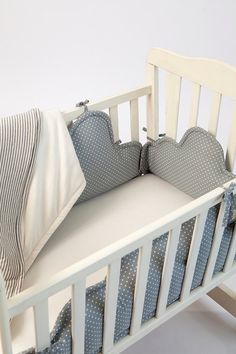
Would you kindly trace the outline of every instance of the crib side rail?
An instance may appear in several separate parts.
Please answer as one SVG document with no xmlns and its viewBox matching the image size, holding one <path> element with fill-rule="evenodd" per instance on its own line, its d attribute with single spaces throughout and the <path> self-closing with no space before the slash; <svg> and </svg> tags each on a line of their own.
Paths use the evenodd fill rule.
<svg viewBox="0 0 236 354">
<path fill-rule="evenodd" d="M 224 189 L 218 188 L 195 200 L 155 222 L 141 229 L 122 240 L 96 253 L 53 276 L 50 281 L 39 284 L 22 292 L 7 301 L 5 297 L 4 287 L 1 283 L 0 320 L 4 349 L 4 354 L 12 354 L 10 337 L 9 319 L 23 312 L 30 307 L 34 308 L 36 341 L 37 350 L 41 350 L 49 345 L 48 304 L 48 298 L 65 288 L 72 287 L 72 320 L 73 354 L 84 354 L 85 315 L 86 277 L 107 265 L 108 273 L 105 306 L 105 318 L 103 348 L 103 353 L 118 353 L 130 345 L 164 321 L 219 284 L 224 278 L 236 270 L 232 256 L 236 251 L 236 243 L 234 239 L 228 257 L 227 268 L 221 273 L 213 277 L 213 265 L 217 255 L 222 234 L 221 222 L 225 207 L 223 199 Z M 113 341 L 114 333 L 119 283 L 121 258 L 139 248 L 139 257 L 130 335 L 114 345 Z M 155 319 L 149 321 L 145 325 L 141 325 L 142 315 L 152 247 L 152 241 L 165 233 L 169 233 L 160 290 Z M 187 263 L 185 277 L 180 301 L 167 308 L 167 300 L 174 264 L 175 256 L 182 223 L 196 216 L 195 228 Z M 210 207 L 221 203 L 213 247 L 208 261 L 208 265 L 204 280 L 203 286 L 190 293 L 191 284 L 207 213 Z"/>
<path fill-rule="evenodd" d="M 139 98 L 145 96 L 149 97 L 151 94 L 151 88 L 150 84 L 142 87 L 111 97 L 105 99 L 94 103 L 90 103 L 87 105 L 90 110 L 108 110 L 112 125 L 113 129 L 114 137 L 115 141 L 119 141 L 119 126 L 118 121 L 119 117 L 118 110 L 119 105 L 125 103 L 129 103 L 130 109 L 130 119 L 131 139 L 134 140 L 139 141 Z M 63 112 L 65 120 L 68 123 L 77 118 L 81 114 L 83 113 L 84 107 L 80 108 L 75 108 L 75 109 Z"/>
<path fill-rule="evenodd" d="M 160 90 L 158 85 L 159 79 L 158 77 L 160 69 L 165 72 L 165 120 L 166 134 L 176 140 L 179 121 L 181 117 L 179 117 L 179 111 L 181 100 L 182 79 L 189 80 L 192 86 L 191 101 L 189 104 L 189 119 L 188 128 L 193 127 L 198 125 L 199 106 L 202 99 L 201 92 L 203 87 L 209 89 L 212 94 L 210 106 L 211 107 L 209 117 L 205 116 L 208 123 L 208 131 L 217 137 L 222 99 L 225 96 L 230 98 L 233 102 L 234 107 L 229 134 L 226 138 L 227 142 L 227 151 L 226 160 L 229 170 L 233 171 L 236 163 L 236 141 L 235 137 L 236 133 L 236 68 L 232 66 L 216 60 L 204 58 L 195 58 L 187 57 L 159 48 L 152 48 L 149 53 L 147 66 L 148 70 L 148 77 L 147 81 L 152 87 L 152 97 L 148 104 L 148 111 L 151 112 L 148 116 L 148 135 L 155 140 L 158 136 L 159 130 L 158 103 Z"/>
</svg>

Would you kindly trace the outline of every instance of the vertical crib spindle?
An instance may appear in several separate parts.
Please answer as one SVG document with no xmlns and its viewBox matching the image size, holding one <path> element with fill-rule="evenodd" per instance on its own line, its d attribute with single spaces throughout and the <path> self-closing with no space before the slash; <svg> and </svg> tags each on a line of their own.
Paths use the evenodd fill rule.
<svg viewBox="0 0 236 354">
<path fill-rule="evenodd" d="M 152 248 L 152 240 L 150 240 L 140 249 L 138 269 L 137 271 L 135 291 L 134 299 L 134 303 L 132 317 L 130 334 L 133 335 L 140 329 L 141 325 L 142 316 L 147 284 L 149 267 Z"/>
<path fill-rule="evenodd" d="M 215 136 L 216 136 L 217 132 L 218 124 L 219 120 L 220 108 L 222 95 L 220 93 L 214 92 L 213 95 L 212 106 L 210 119 L 208 128 L 209 132 Z"/>
<path fill-rule="evenodd" d="M 10 328 L 9 315 L 8 310 L 6 293 L 5 289 L 5 285 L 1 272 L 0 273 L 0 332 L 1 336 L 0 345 L 0 351 L 2 348 L 2 352 L 5 354 L 12 354 L 11 333 Z"/>
<path fill-rule="evenodd" d="M 139 113 L 138 100 L 137 98 L 130 101 L 130 113 L 131 131 L 131 140 L 138 141 L 139 141 Z"/>
<path fill-rule="evenodd" d="M 178 122 L 179 108 L 180 99 L 181 83 L 181 77 L 172 73 L 167 73 L 166 84 L 166 132 L 167 136 L 172 137 L 170 138 L 176 139 L 177 135 Z"/>
<path fill-rule="evenodd" d="M 114 106 L 109 108 L 109 114 L 111 121 L 113 130 L 114 138 L 115 142 L 119 140 L 119 133 L 118 116 L 118 106 Z"/>
<path fill-rule="evenodd" d="M 208 212 L 208 210 L 205 210 L 200 214 L 196 217 L 193 234 L 191 243 L 187 262 L 184 279 L 181 294 L 181 301 L 183 301 L 189 296 L 191 288 L 193 278 L 199 252 L 202 238 L 204 230 Z"/>
<path fill-rule="evenodd" d="M 192 84 L 192 93 L 190 110 L 189 127 L 189 128 L 197 126 L 198 115 L 199 111 L 199 106 L 201 90 L 201 86 L 198 84 L 194 82 Z"/>
<path fill-rule="evenodd" d="M 149 85 L 151 85 L 152 91 L 147 97 L 147 136 L 155 140 L 158 138 L 159 130 L 159 97 L 158 86 L 159 80 L 158 73 L 158 69 L 157 67 L 153 65 L 148 63 L 147 66 L 147 80 Z"/>
<path fill-rule="evenodd" d="M 72 286 L 72 340 L 73 354 L 84 354 L 85 350 L 85 324 L 86 290 L 86 280 L 84 279 L 73 285 Z"/>
<path fill-rule="evenodd" d="M 169 291 L 173 272 L 176 254 L 177 249 L 180 235 L 181 225 L 179 225 L 173 229 L 169 232 L 165 258 L 162 274 L 162 276 L 159 295 L 158 298 L 157 306 L 156 317 L 160 316 L 165 312 L 167 304 Z"/>
<path fill-rule="evenodd" d="M 234 108 L 231 126 L 230 128 L 229 139 L 227 149 L 227 153 L 226 157 L 227 165 L 228 169 L 232 172 L 234 172 L 234 169 L 236 161 L 236 138 L 235 140 L 236 132 L 236 101 L 234 101 Z"/>
<path fill-rule="evenodd" d="M 35 329 L 36 347 L 37 351 L 41 351 L 50 346 L 50 338 L 49 327 L 48 306 L 48 299 L 46 299 L 34 305 L 34 313 Z"/>
<path fill-rule="evenodd" d="M 106 353 L 113 348 L 114 341 L 115 324 L 116 316 L 117 303 L 119 284 L 120 272 L 121 260 L 117 259 L 111 263 L 108 267 L 107 285 L 106 292 L 105 308 L 104 319 L 104 323 L 103 346 L 103 353 Z"/>
<path fill-rule="evenodd" d="M 205 273 L 203 281 L 203 286 L 208 285 L 208 284 L 211 280 L 213 275 L 214 269 L 219 251 L 222 238 L 224 231 L 224 226 L 222 225 L 225 212 L 226 202 L 225 204 L 224 199 L 221 203 L 219 214 L 217 220 L 216 227 L 215 231 L 212 245 Z"/>
</svg>

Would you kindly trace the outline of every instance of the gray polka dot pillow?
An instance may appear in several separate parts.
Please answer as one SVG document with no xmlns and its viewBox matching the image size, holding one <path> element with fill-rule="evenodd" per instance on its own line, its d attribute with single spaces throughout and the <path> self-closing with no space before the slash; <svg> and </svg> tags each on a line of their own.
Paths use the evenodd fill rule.
<svg viewBox="0 0 236 354">
<path fill-rule="evenodd" d="M 139 169 L 140 159 L 142 145 L 138 142 L 132 142 L 121 144 L 115 143 L 113 133 L 110 117 L 105 113 L 98 111 L 87 111 L 80 116 L 78 120 L 69 127 L 69 132 L 71 136 L 74 146 L 77 155 L 86 180 L 86 187 L 77 202 L 77 204 L 110 190 L 140 175 Z"/>
<path fill-rule="evenodd" d="M 235 177 L 232 173 L 228 172 L 225 167 L 223 150 L 220 144 L 215 137 L 200 127 L 195 127 L 186 131 L 183 137 L 179 143 L 168 137 L 161 138 L 152 143 L 148 143 L 143 147 L 142 156 L 141 169 L 143 173 L 150 172 L 162 178 L 192 197 L 196 198 L 212 190 Z"/>
</svg>

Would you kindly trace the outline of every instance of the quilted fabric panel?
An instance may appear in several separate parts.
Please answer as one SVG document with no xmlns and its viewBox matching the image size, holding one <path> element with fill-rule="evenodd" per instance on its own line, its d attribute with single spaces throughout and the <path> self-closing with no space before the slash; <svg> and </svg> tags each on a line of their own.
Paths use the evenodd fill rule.
<svg viewBox="0 0 236 354">
<path fill-rule="evenodd" d="M 199 127 L 195 127 L 186 131 L 179 144 L 174 139 L 167 137 L 163 137 L 152 143 L 148 142 L 144 149 L 141 165 L 143 173 L 151 172 L 167 181 L 190 196 L 196 198 L 204 194 L 235 177 L 234 175 L 226 170 L 224 160 L 223 150 L 220 144 L 210 133 Z"/>
<path fill-rule="evenodd" d="M 213 136 L 201 128 L 192 128 L 187 131 L 179 144 L 172 139 L 167 137 L 159 139 L 155 143 L 147 142 L 142 150 L 141 161 L 141 169 L 143 173 L 153 173 L 161 177 L 193 197 L 198 197 L 228 181 L 235 177 L 232 173 L 228 172 L 225 167 L 222 147 Z M 195 220 L 191 219 L 182 225 L 180 237 L 170 289 L 168 300 L 168 305 L 179 299 L 191 240 Z M 198 257 L 192 284 L 192 290 L 202 283 L 214 236 L 216 222 L 219 210 L 219 206 L 215 206 L 209 210 Z M 225 229 L 215 267 L 214 273 L 221 271 L 223 268 L 232 237 L 233 227 L 229 219 L 229 224 Z M 159 288 L 159 284 L 152 282 L 152 294 L 154 291 L 156 295 L 155 302 L 157 299 Z M 232 210 L 235 211 L 236 201 L 235 197 L 232 204 Z M 156 278 L 160 276 L 160 270 L 156 268 Z M 144 316 L 143 320 L 150 318 Z M 147 292 L 146 297 L 150 298 Z M 146 302 L 150 305 L 150 301 Z"/>
<path fill-rule="evenodd" d="M 120 339 L 129 334 L 135 286 L 138 255 L 137 250 L 122 258 L 116 318 L 115 332 L 114 341 L 116 342 Z M 103 324 L 103 319 L 105 299 L 106 280 L 86 290 L 86 317 L 85 340 L 85 354 L 93 354 L 101 352 L 102 346 Z M 143 323 L 155 316 L 157 301 L 160 287 L 167 242 L 167 233 L 153 241 L 151 258 L 142 319 Z M 168 306 L 180 298 L 188 255 L 195 223 L 195 218 L 191 218 L 182 225 L 179 242 L 176 254 L 174 269 L 172 276 L 168 298 Z M 213 207 L 209 210 L 195 270 L 191 290 L 201 285 L 204 275 L 214 236 L 216 222 L 219 210 L 219 205 Z M 56 353 L 71 354 L 71 305 L 69 301 L 60 314 L 51 336 L 51 346 L 41 353 Z M 232 237 L 234 224 L 229 224 L 225 229 L 214 272 L 222 271 Z M 213 182 L 218 185 L 235 177 L 224 169 L 222 171 L 223 177 L 218 173 L 215 174 L 218 179 Z M 149 149 L 152 144 L 150 142 L 142 152 L 143 158 L 149 153 Z M 147 159 L 144 165 L 146 173 L 149 169 Z M 193 191 L 200 195 L 202 192 L 202 187 Z M 220 165 L 220 160 L 218 160 L 215 171 L 217 172 Z M 34 348 L 26 353 L 35 353 Z M 208 187 L 212 189 L 212 183 L 208 182 Z"/>
<path fill-rule="evenodd" d="M 125 143 L 120 145 L 114 142 L 113 132 L 110 118 L 106 113 L 98 111 L 87 111 L 80 116 L 78 120 L 69 127 L 69 130 L 74 146 L 77 155 L 87 183 L 83 192 L 77 202 L 77 204 L 110 190 L 140 175 L 139 168 L 140 158 L 142 146 L 139 142 L 135 142 Z"/>
<path fill-rule="evenodd" d="M 125 336 L 129 334 L 130 328 L 135 286 L 138 255 L 138 249 L 122 258 L 117 307 L 114 342 L 118 341 Z M 85 335 L 85 354 L 93 354 L 100 353 L 102 349 L 103 327 L 106 285 L 106 281 L 103 281 L 87 289 L 86 296 L 86 312 Z M 142 321 L 145 322 L 155 316 L 156 309 L 160 286 L 167 242 L 167 234 L 164 234 L 153 241 L 146 293 Z M 185 272 L 185 268 L 191 240 L 195 220 L 191 219 L 182 225 L 181 233 L 175 261 L 174 272 L 172 277 L 168 300 L 168 305 L 178 300 L 180 296 L 182 284 Z M 71 302 L 69 301 L 64 307 L 59 315 L 51 335 L 51 343 L 50 347 L 37 354 L 71 354 L 71 346 L 72 342 L 71 331 Z M 193 282 L 192 289 L 200 285 L 202 281 L 214 234 L 215 222 L 219 208 L 214 207 L 210 209 L 204 231 L 203 241 L 198 259 Z M 226 228 L 227 237 L 232 235 L 232 228 Z M 32 354 L 36 354 L 33 348 L 23 353 Z M 224 264 L 225 259 L 223 252 L 221 256 L 221 260 Z M 218 264 L 218 272 L 222 269 L 221 264 Z"/>
</svg>

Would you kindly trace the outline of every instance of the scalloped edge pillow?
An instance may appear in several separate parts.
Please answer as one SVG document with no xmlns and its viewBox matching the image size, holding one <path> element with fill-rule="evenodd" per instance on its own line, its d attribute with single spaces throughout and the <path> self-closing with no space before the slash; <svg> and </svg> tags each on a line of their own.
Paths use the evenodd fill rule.
<svg viewBox="0 0 236 354">
<path fill-rule="evenodd" d="M 163 137 L 152 143 L 149 142 L 144 145 L 142 152 L 141 165 L 141 169 L 144 174 L 150 172 L 160 177 L 192 197 L 196 198 L 210 191 L 232 179 L 236 176 L 228 171 L 225 166 L 223 149 L 214 136 L 205 130 L 199 127 L 194 127 L 187 130 L 179 143 L 169 137 Z"/>
<path fill-rule="evenodd" d="M 121 144 L 115 143 L 113 133 L 110 117 L 105 113 L 101 111 L 86 111 L 73 123 L 69 126 L 69 130 L 74 146 L 79 161 L 86 180 L 86 186 L 76 204 L 99 195 L 116 187 L 140 175 L 140 159 L 142 147 L 141 143 L 133 141 L 128 143 Z"/>
</svg>

